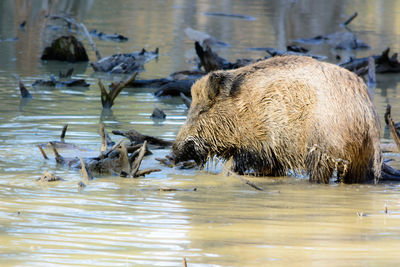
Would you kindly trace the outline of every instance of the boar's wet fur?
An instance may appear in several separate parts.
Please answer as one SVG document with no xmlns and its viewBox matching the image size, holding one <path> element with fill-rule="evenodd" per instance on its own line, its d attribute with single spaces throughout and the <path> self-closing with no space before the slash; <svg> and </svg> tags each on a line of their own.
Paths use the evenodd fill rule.
<svg viewBox="0 0 400 267">
<path fill-rule="evenodd" d="M 328 183 L 335 172 L 341 181 L 347 183 L 361 183 L 379 179 L 382 162 L 380 147 L 380 126 L 377 113 L 368 93 L 365 83 L 353 73 L 335 65 L 318 61 L 305 56 L 281 56 L 262 61 L 234 70 L 213 72 L 197 81 L 191 88 L 192 102 L 187 119 L 178 134 L 172 150 L 177 161 L 193 159 L 200 165 L 204 165 L 208 160 L 216 156 L 224 160 L 233 159 L 233 170 L 240 173 L 247 173 L 263 176 L 274 176 L 287 175 L 289 171 L 297 173 L 307 173 L 311 182 Z"/>
</svg>

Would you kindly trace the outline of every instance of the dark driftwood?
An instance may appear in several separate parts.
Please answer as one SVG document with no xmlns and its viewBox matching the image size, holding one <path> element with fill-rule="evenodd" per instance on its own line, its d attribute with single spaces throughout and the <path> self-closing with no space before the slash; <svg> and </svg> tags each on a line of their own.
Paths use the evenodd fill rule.
<svg viewBox="0 0 400 267">
<path fill-rule="evenodd" d="M 112 107 L 115 99 L 124 88 L 135 79 L 138 73 L 136 72 L 129 77 L 126 81 L 117 83 L 113 83 L 109 86 L 111 91 L 107 92 L 107 91 L 101 81 L 100 79 L 98 83 L 101 91 L 101 97 L 102 107 L 108 109 Z"/>
<path fill-rule="evenodd" d="M 317 55 L 309 54 L 306 52 L 301 52 L 300 53 L 301 49 L 297 49 L 297 51 L 293 51 L 296 49 L 291 50 L 283 51 L 272 48 L 265 48 L 265 51 L 274 57 L 275 56 L 289 55 L 293 55 L 308 56 L 314 58 L 318 60 L 322 60 L 326 59 L 326 56 L 321 56 Z"/>
<path fill-rule="evenodd" d="M 99 32 L 95 29 L 89 31 L 90 35 L 91 35 L 103 40 L 109 40 L 119 42 L 123 42 L 128 41 L 128 38 L 120 34 L 116 33 L 112 34 L 108 34 L 101 32 Z"/>
<path fill-rule="evenodd" d="M 344 22 L 343 23 L 343 24 L 341 25 L 346 26 L 349 24 L 357 17 L 358 13 L 356 12 L 353 14 Z"/>
<path fill-rule="evenodd" d="M 388 103 L 385 114 L 385 121 L 388 126 L 389 126 L 390 132 L 397 146 L 398 150 L 399 153 L 400 151 L 400 134 L 398 130 L 397 130 L 394 122 L 391 116 L 391 107 Z"/>
<path fill-rule="evenodd" d="M 133 53 L 124 53 L 126 54 L 119 53 L 102 59 L 95 62 L 90 63 L 95 71 L 104 72 L 125 74 L 129 74 L 139 70 L 143 68 L 144 64 L 153 59 L 157 57 L 159 52 L 158 48 L 153 52 L 149 52 L 144 49 L 142 51 Z"/>
<path fill-rule="evenodd" d="M 375 61 L 375 73 L 396 73 L 400 72 L 400 63 L 397 59 L 397 53 L 394 53 L 390 58 L 389 56 L 390 48 L 387 48 L 381 55 L 377 56 L 372 56 Z M 369 57 L 362 58 L 356 59 L 351 58 L 347 61 L 338 65 L 358 74 L 363 75 L 368 72 L 368 63 Z"/>
<path fill-rule="evenodd" d="M 206 44 L 205 42 L 204 46 L 205 47 L 201 46 L 199 42 L 195 42 L 195 49 L 198 56 L 200 60 L 200 66 L 204 68 L 207 73 L 211 71 L 219 70 L 223 70 L 234 69 L 242 67 L 255 62 L 255 60 L 249 59 L 238 59 L 232 63 L 225 59 L 221 57 L 216 53 L 212 51 L 211 47 Z"/>
<path fill-rule="evenodd" d="M 59 74 L 58 79 L 51 75 L 49 80 L 42 80 L 40 79 L 35 81 L 32 85 L 34 87 L 40 86 L 51 87 L 63 86 L 70 87 L 87 87 L 90 85 L 83 79 L 72 79 L 71 77 L 74 70 L 75 69 L 71 68 L 65 73 L 64 73 L 60 71 Z"/>
<path fill-rule="evenodd" d="M 133 129 L 126 131 L 113 130 L 112 133 L 116 135 L 121 135 L 129 139 L 132 143 L 137 144 L 144 143 L 142 142 L 147 141 L 149 144 L 161 146 L 171 146 L 173 142 L 164 140 L 162 139 L 142 134 Z"/>
<path fill-rule="evenodd" d="M 79 23 L 74 19 L 70 17 L 66 16 L 58 15 L 54 15 L 56 16 L 51 16 L 50 19 L 60 19 L 66 21 L 68 25 L 74 25 L 77 29 L 82 31 L 86 36 L 90 44 L 95 52 L 98 61 L 99 60 L 102 58 L 90 35 L 86 27 L 83 23 Z"/>
<path fill-rule="evenodd" d="M 200 64 L 204 69 L 207 73 L 213 71 L 223 69 L 231 69 L 232 67 L 230 62 L 220 57 L 215 53 L 214 53 L 208 45 L 205 45 L 205 48 L 202 47 L 199 42 L 195 41 L 195 49 L 198 56 L 200 60 Z"/>
<path fill-rule="evenodd" d="M 53 41 L 50 46 L 45 48 L 41 57 L 42 60 L 55 60 L 73 62 L 88 61 L 88 57 L 85 49 L 82 43 L 75 38 L 72 34 L 71 36 L 64 36 L 60 37 Z"/>
<path fill-rule="evenodd" d="M 159 97 L 160 96 L 178 96 L 182 93 L 188 96 L 190 96 L 191 87 L 194 83 L 195 82 L 194 78 L 189 80 L 176 80 L 170 81 L 161 86 L 154 94 Z"/>
<path fill-rule="evenodd" d="M 32 96 L 28 89 L 25 86 L 21 80 L 20 79 L 18 80 L 20 92 L 22 98 L 32 98 Z"/>
<path fill-rule="evenodd" d="M 60 138 L 62 141 L 65 137 L 68 126 L 68 124 L 65 124 L 62 129 L 60 137 Z"/>
<path fill-rule="evenodd" d="M 156 107 L 156 109 L 155 107 L 150 117 L 153 119 L 165 119 L 166 117 L 166 115 L 164 111 Z"/>
</svg>

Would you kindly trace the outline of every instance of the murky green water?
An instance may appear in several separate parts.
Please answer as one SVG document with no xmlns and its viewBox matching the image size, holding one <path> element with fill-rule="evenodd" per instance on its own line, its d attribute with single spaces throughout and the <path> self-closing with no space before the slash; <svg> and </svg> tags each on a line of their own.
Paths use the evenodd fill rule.
<svg viewBox="0 0 400 267">
<path fill-rule="evenodd" d="M 236 178 L 224 176 L 220 167 L 211 167 L 205 171 L 171 169 L 159 165 L 155 158 L 165 156 L 169 150 L 157 150 L 143 162 L 143 167 L 159 167 L 163 171 L 138 179 L 126 179 L 115 176 L 98 177 L 81 191 L 76 184 L 82 179 L 78 171 L 57 166 L 54 159 L 44 160 L 35 145 L 58 139 L 62 126 L 69 123 L 66 141 L 94 150 L 83 155 L 95 154 L 100 150 L 99 122 L 103 122 L 108 130 L 133 128 L 142 133 L 173 140 L 185 118 L 187 110 L 179 98 L 160 99 L 153 96 L 154 88 L 125 89 L 117 99 L 111 114 L 102 114 L 97 78 L 107 83 L 118 80 L 122 77 L 95 73 L 85 64 L 40 62 L 40 53 L 56 33 L 47 27 L 44 14 L 70 13 L 85 23 L 88 28 L 110 33 L 118 32 L 130 38 L 125 44 L 94 39 L 103 57 L 118 52 L 129 52 L 160 47 L 160 58 L 145 65 L 146 71 L 139 74 L 142 79 L 166 77 L 173 72 L 193 68 L 194 43 L 183 34 L 186 27 L 206 32 L 231 45 L 217 50 L 220 55 L 233 61 L 237 58 L 264 56 L 264 52 L 246 50 L 250 47 L 274 47 L 282 49 L 293 40 L 343 30 L 338 25 L 356 11 L 360 14 L 349 27 L 373 49 L 365 51 L 335 51 L 324 45 L 311 47 L 313 53 L 327 55 L 329 61 L 337 63 L 335 56 L 339 53 L 343 58 L 379 54 L 388 46 L 395 52 L 400 52 L 400 2 L 394 0 L 382 1 L 227 1 L 14 1 L 0 1 L 0 40 L 17 37 L 18 41 L 1 41 L 0 47 L 0 266 L 182 266 L 182 258 L 186 257 L 189 266 L 392 266 L 400 263 L 400 186 L 396 184 L 364 185 L 311 185 L 305 178 L 252 178 L 264 191 L 255 191 Z M 19 74 L 26 85 L 71 67 L 75 68 L 74 78 L 83 77 L 92 85 L 88 88 L 29 88 L 34 98 L 29 101 L 21 101 L 13 74 Z M 391 103 L 393 118 L 400 120 L 400 75 L 390 74 L 377 76 L 378 82 L 374 97 L 379 113 L 383 116 L 386 104 Z M 46 169 L 66 179 L 60 183 L 42 184 L 35 181 Z M 209 16 L 204 12 L 223 12 L 250 15 L 256 20 Z M 151 120 L 150 115 L 155 106 L 166 111 L 167 119 L 161 122 Z M 178 192 L 159 192 L 160 187 L 186 189 Z M 91 60 L 96 58 L 88 43 L 84 41 Z M 28 22 L 23 32 L 17 27 L 24 19 Z M 387 132 L 382 128 L 383 142 L 389 142 Z M 75 151 L 60 151 L 65 156 L 75 155 Z"/>
</svg>

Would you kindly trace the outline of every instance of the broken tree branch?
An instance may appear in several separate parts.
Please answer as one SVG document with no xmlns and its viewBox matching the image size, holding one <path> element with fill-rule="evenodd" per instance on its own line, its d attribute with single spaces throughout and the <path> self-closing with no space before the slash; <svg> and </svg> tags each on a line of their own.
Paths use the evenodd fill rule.
<svg viewBox="0 0 400 267">
<path fill-rule="evenodd" d="M 123 89 L 135 79 L 138 73 L 139 72 L 134 72 L 126 81 L 117 83 L 117 84 L 113 83 L 108 87 L 110 87 L 110 91 L 108 93 L 104 86 L 100 79 L 99 79 L 98 83 L 101 91 L 101 100 L 103 108 L 108 109 L 112 107 L 115 99 Z"/>
<path fill-rule="evenodd" d="M 37 146 L 41 153 L 43 157 L 43 158 L 47 160 L 48 158 L 45 152 L 40 145 L 37 145 Z"/>
<path fill-rule="evenodd" d="M 131 173 L 131 177 L 137 177 L 137 173 L 141 164 L 142 161 L 145 154 L 146 149 L 147 141 L 144 141 L 143 145 L 142 146 L 139 151 L 139 154 L 135 160 L 132 164 L 131 170 L 130 175 Z"/>
<path fill-rule="evenodd" d="M 64 140 L 68 126 L 68 124 L 65 124 L 63 127 L 60 137 L 61 141 L 65 141 Z"/>
<path fill-rule="evenodd" d="M 341 25 L 346 26 L 352 22 L 358 15 L 358 13 L 356 12 L 352 15 L 344 22 L 343 23 L 343 24 Z"/>
</svg>

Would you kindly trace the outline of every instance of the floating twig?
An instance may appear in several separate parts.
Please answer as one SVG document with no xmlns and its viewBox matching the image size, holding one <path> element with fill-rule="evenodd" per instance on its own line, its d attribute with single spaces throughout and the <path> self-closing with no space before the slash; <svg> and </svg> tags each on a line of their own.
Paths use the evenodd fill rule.
<svg viewBox="0 0 400 267">
<path fill-rule="evenodd" d="M 224 171 L 226 172 L 227 176 L 232 175 L 232 176 L 240 179 L 241 181 L 255 189 L 261 191 L 263 191 L 263 189 L 247 179 L 240 175 L 239 175 L 231 170 L 224 166 Z"/>
</svg>

